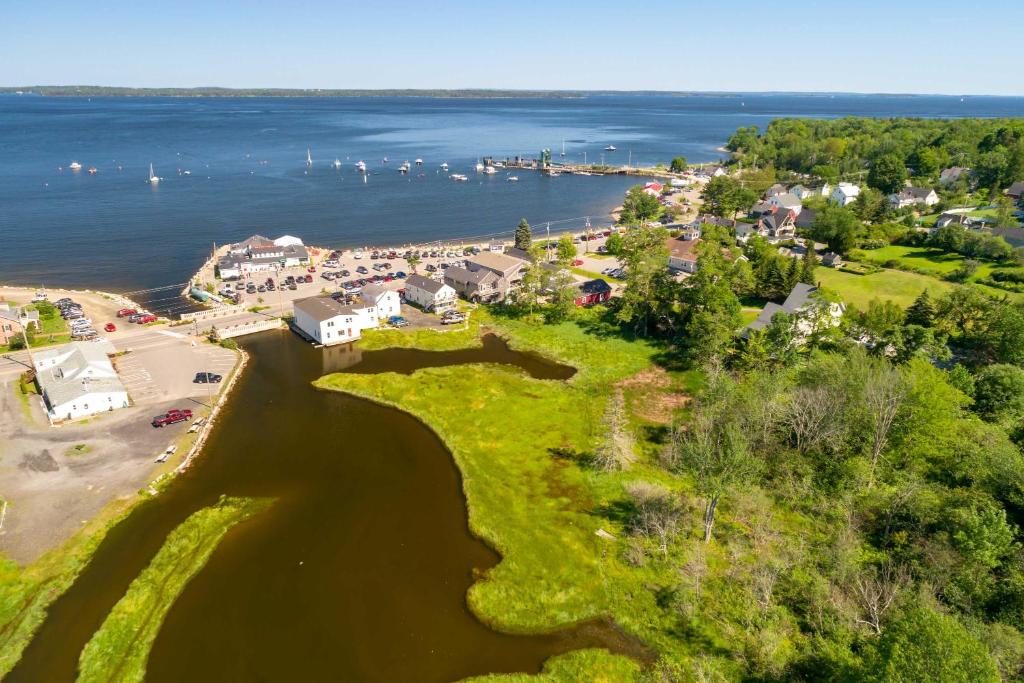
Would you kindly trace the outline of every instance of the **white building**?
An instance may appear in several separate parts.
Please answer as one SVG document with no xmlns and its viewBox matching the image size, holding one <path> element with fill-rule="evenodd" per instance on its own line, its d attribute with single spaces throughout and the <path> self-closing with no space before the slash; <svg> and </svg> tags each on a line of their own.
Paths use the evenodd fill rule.
<svg viewBox="0 0 1024 683">
<path fill-rule="evenodd" d="M 841 182 L 835 187 L 830 196 L 831 201 L 839 206 L 844 207 L 854 202 L 860 193 L 860 187 L 851 183 Z"/>
<path fill-rule="evenodd" d="M 780 209 L 793 211 L 794 215 L 799 215 L 803 207 L 800 198 L 794 194 L 787 192 L 774 195 L 769 198 L 768 203 L 772 206 Z"/>
<path fill-rule="evenodd" d="M 416 274 L 412 274 L 407 277 L 405 284 L 405 296 L 406 300 L 415 304 L 426 310 L 440 313 L 455 308 L 458 295 L 455 289 L 444 283 Z"/>
<path fill-rule="evenodd" d="M 59 348 L 45 350 L 34 354 L 33 361 L 36 372 L 36 380 L 51 420 L 72 420 L 129 406 L 128 395 L 107 355 L 115 353 L 114 347 L 107 341 L 97 342 L 75 342 Z"/>
<path fill-rule="evenodd" d="M 367 306 L 376 307 L 377 318 L 380 320 L 386 320 L 391 317 L 401 315 L 401 298 L 398 292 L 377 284 L 371 284 L 362 288 L 360 296 L 363 301 Z"/>
<path fill-rule="evenodd" d="M 900 209 L 917 205 L 932 206 L 936 204 L 940 201 L 938 195 L 930 188 L 924 188 L 906 187 L 898 193 L 891 194 L 888 198 L 891 206 L 896 209 Z"/>
<path fill-rule="evenodd" d="M 823 186 L 815 188 L 809 187 L 799 184 L 790 189 L 789 192 L 801 200 L 805 200 L 814 197 L 828 197 L 832 190 L 831 186 L 826 182 Z"/>
<path fill-rule="evenodd" d="M 400 314 L 400 297 L 396 292 L 367 293 L 365 289 L 360 295 L 361 303 L 347 304 L 326 296 L 316 296 L 293 301 L 294 325 L 316 342 L 326 346 L 354 341 L 360 338 L 362 330 L 378 327 L 382 321 L 391 316 Z"/>
</svg>

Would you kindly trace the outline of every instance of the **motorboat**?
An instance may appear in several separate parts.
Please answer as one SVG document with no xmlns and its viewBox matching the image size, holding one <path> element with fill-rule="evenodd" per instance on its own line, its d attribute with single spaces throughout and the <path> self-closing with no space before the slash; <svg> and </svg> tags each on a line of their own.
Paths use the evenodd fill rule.
<svg viewBox="0 0 1024 683">
<path fill-rule="evenodd" d="M 415 164 L 418 165 L 422 165 L 423 163 L 423 162 L 422 158 L 418 158 L 415 160 Z"/>
<path fill-rule="evenodd" d="M 365 173 L 367 169 L 366 165 L 364 161 L 361 160 L 356 162 L 355 167 L 356 167 L 358 171 Z"/>
<path fill-rule="evenodd" d="M 617 148 L 613 145 L 609 145 L 605 147 L 605 151 L 616 151 Z"/>
<path fill-rule="evenodd" d="M 95 167 L 89 167 L 87 171 L 89 175 L 95 175 L 98 173 L 98 169 Z"/>
<path fill-rule="evenodd" d="M 448 171 L 449 167 L 449 165 L 445 162 L 440 165 L 441 170 L 446 171 Z"/>
<path fill-rule="evenodd" d="M 76 171 L 81 170 L 82 166 L 79 162 L 75 161 L 73 161 L 69 164 L 68 168 L 71 170 Z"/>
<path fill-rule="evenodd" d="M 409 162 L 405 161 L 399 168 L 399 172 L 402 173 L 406 173 L 410 170 L 411 166 Z"/>
<path fill-rule="evenodd" d="M 467 181 L 469 177 L 463 174 L 451 174 L 450 176 L 452 180 L 457 181 Z"/>
<path fill-rule="evenodd" d="M 507 177 L 507 181 L 510 182 L 516 182 L 520 179 L 516 176 L 512 175 Z"/>
<path fill-rule="evenodd" d="M 484 164 L 480 161 L 479 160 L 476 164 L 475 169 L 478 172 L 483 172 L 485 169 Z"/>
<path fill-rule="evenodd" d="M 499 172 L 497 170 L 494 166 L 486 166 L 483 170 L 484 173 L 488 175 L 493 175 Z"/>
</svg>

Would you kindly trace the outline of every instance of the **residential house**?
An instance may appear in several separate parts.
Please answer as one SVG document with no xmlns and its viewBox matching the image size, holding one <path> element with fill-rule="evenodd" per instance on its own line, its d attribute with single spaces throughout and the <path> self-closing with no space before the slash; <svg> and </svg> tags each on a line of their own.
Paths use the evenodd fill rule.
<svg viewBox="0 0 1024 683">
<path fill-rule="evenodd" d="M 502 282 L 501 297 L 503 298 L 519 287 L 528 265 L 528 261 L 507 255 L 490 252 L 483 252 L 466 260 L 465 268 L 472 272 L 483 270 L 490 271 L 499 277 Z"/>
<path fill-rule="evenodd" d="M 504 279 L 490 270 L 482 269 L 474 271 L 461 267 L 453 266 L 444 271 L 444 282 L 464 298 L 470 301 L 483 302 L 492 302 L 500 300 L 508 290 L 508 286 Z"/>
<path fill-rule="evenodd" d="M 709 165 L 707 166 L 701 166 L 695 173 L 696 177 L 708 180 L 725 175 L 727 173 L 724 167 L 717 165 Z"/>
<path fill-rule="evenodd" d="M 574 300 L 577 306 L 585 306 L 605 302 L 610 298 L 612 290 L 611 286 L 603 279 L 595 279 L 578 283 L 577 288 L 579 291 Z"/>
<path fill-rule="evenodd" d="M 771 212 L 775 208 L 770 200 L 762 200 L 755 203 L 748 212 L 749 217 L 754 218 L 759 218 Z"/>
<path fill-rule="evenodd" d="M 427 311 L 441 313 L 455 308 L 458 294 L 454 288 L 443 282 L 431 279 L 418 274 L 410 274 L 405 281 L 405 296 L 406 300 L 415 304 Z"/>
<path fill-rule="evenodd" d="M 792 210 L 776 209 L 774 212 L 762 217 L 758 222 L 756 226 L 757 232 L 763 236 L 770 238 L 781 239 L 786 239 L 795 235 L 795 222 L 796 216 Z"/>
<path fill-rule="evenodd" d="M 778 209 L 792 211 L 795 216 L 799 215 L 803 207 L 800 199 L 796 196 L 787 192 L 771 196 L 768 201 L 771 206 Z"/>
<path fill-rule="evenodd" d="M 14 339 L 22 336 L 22 331 L 34 328 L 37 332 L 40 328 L 39 313 L 35 310 L 27 310 L 22 307 L 11 308 L 8 303 L 0 303 L 0 345 L 7 345 Z"/>
<path fill-rule="evenodd" d="M 832 189 L 828 182 L 820 187 L 812 188 L 799 184 L 790 189 L 789 192 L 794 195 L 802 201 L 814 197 L 823 197 L 827 198 L 830 194 Z"/>
<path fill-rule="evenodd" d="M 846 182 L 840 182 L 833 190 L 830 196 L 831 202 L 839 206 L 843 207 L 847 206 L 855 201 L 860 192 L 859 186 Z"/>
<path fill-rule="evenodd" d="M 939 181 L 943 186 L 949 186 L 955 184 L 962 179 L 969 179 L 970 173 L 970 169 L 968 168 L 955 166 L 941 170 Z"/>
<path fill-rule="evenodd" d="M 933 206 L 939 202 L 939 198 L 935 191 L 930 188 L 925 188 L 907 187 L 897 193 L 893 193 L 888 197 L 890 205 L 895 209 L 900 209 L 918 205 L 929 206 Z"/>
<path fill-rule="evenodd" d="M 980 227 L 983 222 L 970 216 L 965 212 L 959 212 L 949 211 L 939 215 L 935 222 L 934 226 L 936 229 L 945 227 L 950 225 L 954 225 L 969 229 Z"/>
<path fill-rule="evenodd" d="M 749 240 L 751 236 L 757 233 L 757 227 L 753 224 L 742 222 L 737 222 L 734 231 L 735 236 L 738 243 L 744 244 Z"/>
<path fill-rule="evenodd" d="M 841 303 L 829 302 L 816 295 L 818 288 L 804 283 L 797 283 L 782 305 L 769 302 L 754 321 L 747 325 L 744 331 L 745 337 L 752 330 L 760 330 L 768 327 L 777 313 L 785 313 L 796 318 L 796 329 L 801 340 L 811 334 L 840 324 L 845 307 Z"/>
<path fill-rule="evenodd" d="M 38 351 L 33 356 L 33 363 L 36 374 L 36 381 L 50 419 L 54 421 L 78 419 L 99 413 L 123 408 L 129 405 L 128 394 L 109 358 L 117 350 L 107 341 L 91 342 L 74 342 L 61 347 Z"/>
<path fill-rule="evenodd" d="M 1024 181 L 1016 181 L 1006 190 L 1006 194 L 1013 200 L 1019 202 L 1024 196 Z"/>
<path fill-rule="evenodd" d="M 795 227 L 800 230 L 812 228 L 817 216 L 817 211 L 809 208 L 804 208 L 797 216 L 795 220 Z"/>
<path fill-rule="evenodd" d="M 645 183 L 643 187 L 643 192 L 647 194 L 655 197 L 659 197 L 663 189 L 663 184 L 653 181 Z"/>
<path fill-rule="evenodd" d="M 671 270 L 691 274 L 696 272 L 698 268 L 697 258 L 698 259 L 697 248 L 701 241 L 699 240 L 689 240 L 678 238 L 669 238 L 666 243 L 669 253 L 668 265 Z"/>
<path fill-rule="evenodd" d="M 843 260 L 839 254 L 830 251 L 821 256 L 821 265 L 828 267 L 837 268 L 841 267 L 843 264 Z"/>
<path fill-rule="evenodd" d="M 780 183 L 776 183 L 771 186 L 764 192 L 763 197 L 766 200 L 770 200 L 771 198 L 788 192 L 786 185 Z"/>
<path fill-rule="evenodd" d="M 314 296 L 293 301 L 294 325 L 308 337 L 317 343 L 327 346 L 353 341 L 360 338 L 362 329 L 378 327 L 380 318 L 376 307 L 365 303 L 355 304 L 347 304 L 327 296 Z"/>
<path fill-rule="evenodd" d="M 379 284 L 370 284 L 362 287 L 359 297 L 366 306 L 376 307 L 378 320 L 386 320 L 393 316 L 401 316 L 401 298 L 398 292 Z"/>
</svg>

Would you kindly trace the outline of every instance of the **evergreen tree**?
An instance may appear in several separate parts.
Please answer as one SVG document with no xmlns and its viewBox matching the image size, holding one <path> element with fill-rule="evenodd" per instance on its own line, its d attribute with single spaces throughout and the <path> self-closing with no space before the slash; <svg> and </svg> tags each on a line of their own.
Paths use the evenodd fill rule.
<svg viewBox="0 0 1024 683">
<path fill-rule="evenodd" d="M 802 274 L 801 263 L 795 258 L 790 258 L 786 269 L 784 293 L 787 295 L 800 282 L 801 274 Z"/>
<path fill-rule="evenodd" d="M 907 310 L 905 318 L 907 324 L 917 325 L 923 327 L 931 327 L 935 319 L 936 311 L 927 289 L 925 289 Z"/>
<path fill-rule="evenodd" d="M 530 249 L 532 242 L 532 235 L 530 226 L 525 218 L 521 218 L 516 228 L 514 236 L 514 246 L 518 249 L 525 251 Z"/>
<path fill-rule="evenodd" d="M 819 264 L 819 260 L 814 250 L 812 240 L 807 240 L 807 250 L 802 261 L 799 281 L 803 283 L 811 286 L 815 285 L 815 270 Z"/>
</svg>

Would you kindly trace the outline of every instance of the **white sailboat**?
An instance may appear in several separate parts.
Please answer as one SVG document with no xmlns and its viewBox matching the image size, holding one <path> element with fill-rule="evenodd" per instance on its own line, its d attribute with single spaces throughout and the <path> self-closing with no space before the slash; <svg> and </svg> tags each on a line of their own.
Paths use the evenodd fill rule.
<svg viewBox="0 0 1024 683">
<path fill-rule="evenodd" d="M 483 163 L 482 162 L 478 160 L 476 164 L 475 169 L 477 172 L 483 172 L 485 167 Z"/>
<path fill-rule="evenodd" d="M 361 161 L 356 162 L 355 166 L 359 172 L 365 173 L 367 169 L 366 165 L 364 161 L 360 160 Z"/>
<path fill-rule="evenodd" d="M 156 184 L 160 182 L 161 178 L 157 177 L 154 172 L 154 169 L 152 163 L 150 165 L 148 182 L 152 184 Z"/>
<path fill-rule="evenodd" d="M 339 158 L 336 158 L 333 163 L 333 167 L 336 169 L 340 169 L 342 167 L 342 163 Z"/>
<path fill-rule="evenodd" d="M 307 160 L 306 162 L 308 167 L 311 167 L 313 163 L 312 157 L 311 156 L 311 152 L 310 148 L 307 148 Z"/>
<path fill-rule="evenodd" d="M 562 149 L 560 154 L 561 158 L 566 156 L 565 147 L 565 141 L 563 138 L 562 143 Z"/>
</svg>

